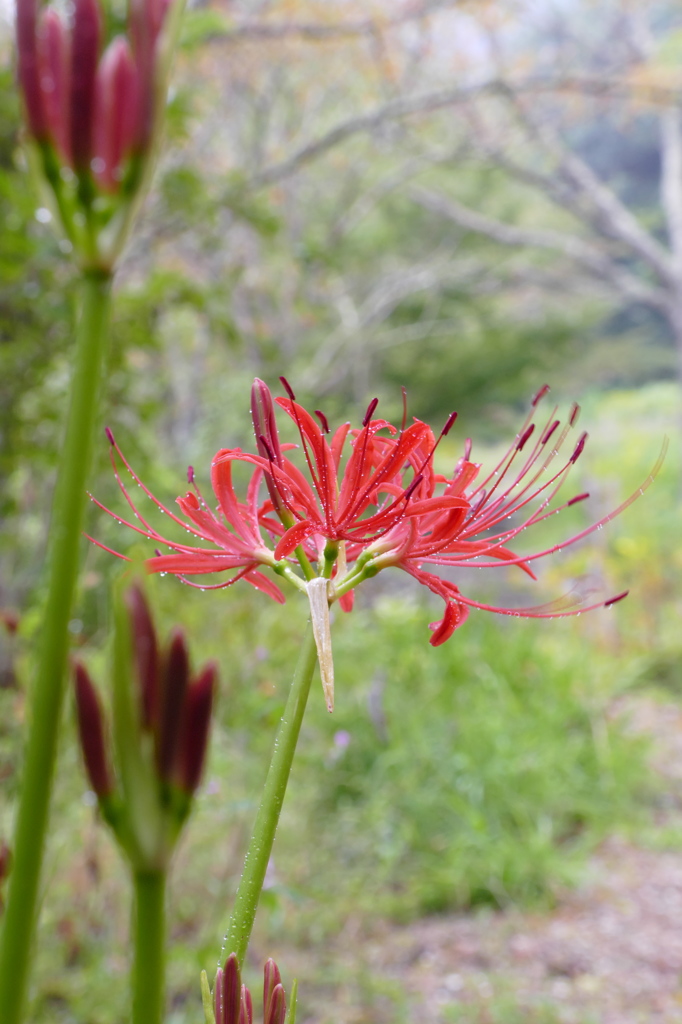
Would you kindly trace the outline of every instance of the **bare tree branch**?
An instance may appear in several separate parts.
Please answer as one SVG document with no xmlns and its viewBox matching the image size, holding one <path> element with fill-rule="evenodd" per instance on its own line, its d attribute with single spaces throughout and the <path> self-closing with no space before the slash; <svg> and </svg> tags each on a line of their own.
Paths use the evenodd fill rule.
<svg viewBox="0 0 682 1024">
<path fill-rule="evenodd" d="M 647 263 L 664 283 L 671 283 L 674 276 L 669 253 L 643 226 L 612 190 L 608 188 L 580 156 L 566 147 L 556 131 L 548 123 L 529 110 L 526 103 L 510 89 L 507 94 L 512 97 L 524 122 L 537 139 L 556 160 L 558 173 L 568 182 L 593 210 L 592 221 L 595 228 L 607 237 L 618 239 Z"/>
<path fill-rule="evenodd" d="M 452 198 L 436 194 L 420 186 L 410 188 L 408 194 L 413 201 L 441 217 L 445 217 L 465 229 L 485 236 L 504 246 L 549 249 L 562 254 L 613 285 L 629 301 L 641 302 L 660 310 L 666 309 L 667 296 L 664 290 L 648 286 L 620 265 L 602 250 L 576 236 L 551 230 L 529 229 L 498 221 L 470 209 Z"/>
<path fill-rule="evenodd" d="M 370 111 L 341 122 L 323 135 L 307 143 L 283 160 L 261 170 L 250 179 L 249 185 L 254 188 L 271 185 L 293 174 L 303 166 L 356 135 L 373 132 L 387 123 L 464 104 L 487 95 L 513 96 L 576 92 L 597 95 L 632 95 L 632 83 L 622 78 L 600 78 L 592 74 L 558 79 L 534 76 L 514 82 L 495 78 L 482 82 L 435 91 L 414 96 L 396 98 Z M 675 92 L 671 87 L 660 87 L 659 102 L 667 102 Z M 569 175 L 578 182 L 579 169 L 572 167 Z M 627 219 L 621 214 L 617 219 L 615 209 L 612 216 L 624 225 Z M 632 238 L 636 238 L 636 232 L 631 229 Z M 604 197 L 604 208 L 609 205 Z M 653 258 L 653 248 L 648 257 Z M 632 215 L 623 208 L 631 219 Z"/>
<path fill-rule="evenodd" d="M 682 128 L 680 112 L 678 108 L 671 107 L 661 113 L 661 140 L 662 160 L 661 183 L 661 202 L 666 221 L 670 244 L 673 255 L 675 277 L 678 281 L 682 281 Z"/>
</svg>

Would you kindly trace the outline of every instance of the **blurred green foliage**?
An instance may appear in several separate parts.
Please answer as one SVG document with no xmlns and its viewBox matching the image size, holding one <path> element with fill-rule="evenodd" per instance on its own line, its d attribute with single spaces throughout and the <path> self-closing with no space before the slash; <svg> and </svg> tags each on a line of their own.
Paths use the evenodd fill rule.
<svg viewBox="0 0 682 1024">
<path fill-rule="evenodd" d="M 544 306 L 505 279 L 506 261 L 487 243 L 444 226 L 380 187 L 396 159 L 385 140 L 355 139 L 292 184 L 260 189 L 249 183 L 268 113 L 259 108 L 261 93 L 237 59 L 234 76 L 256 113 L 237 111 L 222 161 L 196 127 L 221 97 L 201 77 L 201 42 L 228 28 L 222 18 L 202 10 L 187 24 L 184 79 L 171 102 L 169 133 L 174 145 L 117 285 L 104 417 L 149 488 L 170 504 L 183 489 L 189 461 L 203 486 L 216 448 L 249 443 L 248 388 L 255 373 L 273 382 L 281 371 L 333 419 L 357 413 L 376 392 L 386 415 L 401 417 L 400 385 L 409 385 L 410 414 L 437 420 L 458 407 L 461 422 L 438 453 L 449 470 L 467 434 L 492 446 L 539 384 L 557 378 L 559 393 L 587 394 L 583 421 L 594 435 L 575 475 L 593 501 L 570 510 L 567 520 L 576 531 L 608 512 L 645 480 L 666 431 L 675 441 L 653 489 L 583 547 L 549 563 L 543 577 L 551 595 L 583 581 L 603 597 L 630 585 L 634 594 L 612 611 L 563 623 L 527 623 L 477 615 L 442 649 L 429 648 L 427 622 L 439 613 L 396 572 L 380 577 L 334 625 L 338 702 L 332 719 L 315 688 L 255 940 L 254 960 L 269 955 L 273 941 L 294 959 L 296 945 L 305 951 L 300 995 L 325 1024 L 325 999 L 342 984 L 358 1002 L 356 1019 L 376 1024 L 410 1019 L 399 985 L 387 993 L 369 969 L 350 976 L 324 959 L 324 943 L 354 915 L 367 932 L 378 916 L 405 922 L 422 913 L 551 901 L 606 830 L 642 820 L 642 798 L 653 793 L 642 748 L 611 715 L 613 698 L 632 685 L 680 686 L 680 601 L 678 392 L 672 384 L 599 394 L 598 384 L 632 385 L 671 373 L 669 344 L 649 345 L 651 318 L 613 313 L 593 299 L 567 304 L 560 293 Z M 8 70 L 0 72 L 0 514 L 0 602 L 22 610 L 20 637 L 3 641 L 0 696 L 0 838 L 10 832 L 34 639 L 40 629 L 41 575 L 52 478 L 66 393 L 75 303 L 69 260 L 35 212 L 39 205 L 18 150 L 17 105 Z M 222 663 L 222 690 L 206 784 L 176 869 L 171 910 L 171 1024 L 196 1020 L 198 971 L 215 961 L 307 610 L 294 600 L 282 611 L 248 589 L 201 595 L 170 579 L 152 582 L 164 624 L 184 623 L 196 649 Z M 94 816 L 70 726 L 62 754 L 52 837 L 52 872 L 37 957 L 33 1018 L 44 1024 L 122 1024 L 126 1005 L 128 912 L 125 875 L 112 843 Z M 73 626 L 73 641 L 99 670 L 106 657 L 109 582 L 121 567 L 111 556 L 89 547 Z M 455 174 L 464 194 L 510 216 L 536 200 L 474 163 L 449 162 L 437 175 L 443 186 Z M 123 514 L 103 436 L 93 494 Z M 89 531 L 117 550 L 129 550 L 129 532 L 92 507 Z M 528 593 L 503 576 L 475 583 L 477 596 L 524 601 Z M 505 999 L 487 1020 L 554 1020 L 541 1006 L 521 1018 Z M 297 107 L 282 85 L 275 100 L 294 121 Z M 352 217 L 372 187 L 379 196 L 365 216 Z M 436 272 L 437 287 L 420 287 L 417 272 Z M 557 539 L 553 520 L 541 536 Z"/>
</svg>

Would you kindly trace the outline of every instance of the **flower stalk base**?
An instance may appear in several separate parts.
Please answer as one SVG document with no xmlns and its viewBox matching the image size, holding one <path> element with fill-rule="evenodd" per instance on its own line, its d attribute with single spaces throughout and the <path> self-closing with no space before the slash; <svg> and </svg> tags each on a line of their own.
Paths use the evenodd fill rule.
<svg viewBox="0 0 682 1024">
<path fill-rule="evenodd" d="M 133 928 L 134 932 L 134 961 L 132 971 L 132 993 L 133 999 L 132 1024 L 162 1024 L 165 999 L 165 906 L 166 872 L 139 872 L 134 875 L 135 903 Z"/>
<path fill-rule="evenodd" d="M 235 900 L 235 908 L 232 914 L 223 947 L 226 955 L 235 954 L 242 965 L 248 945 L 272 849 L 286 790 L 317 659 L 316 647 L 310 623 L 306 631 L 291 687 L 276 739 L 263 793 L 245 860 L 245 864 Z"/>
<path fill-rule="evenodd" d="M 108 322 L 111 275 L 95 272 L 84 275 L 81 319 L 78 328 L 70 405 L 54 497 L 49 543 L 48 592 L 40 640 L 37 670 L 31 694 L 31 715 L 13 849 L 13 863 L 0 950 L 0 1004 L 3 1024 L 18 1024 L 23 1018 L 31 944 L 36 920 L 39 887 L 65 685 L 65 675 L 68 646 L 68 628 L 79 565 L 79 552 L 86 500 L 86 486 L 92 455 L 94 425 L 98 410 Z"/>
</svg>

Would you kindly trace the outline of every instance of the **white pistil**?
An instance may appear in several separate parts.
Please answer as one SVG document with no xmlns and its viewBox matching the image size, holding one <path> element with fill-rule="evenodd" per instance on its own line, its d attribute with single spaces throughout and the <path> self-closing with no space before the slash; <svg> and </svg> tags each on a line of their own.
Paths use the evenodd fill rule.
<svg viewBox="0 0 682 1024">
<path fill-rule="evenodd" d="M 310 605 L 312 626 L 317 652 L 323 689 L 328 710 L 332 712 L 334 708 L 334 674 L 328 598 L 328 581 L 320 576 L 307 582 L 307 589 Z"/>
</svg>

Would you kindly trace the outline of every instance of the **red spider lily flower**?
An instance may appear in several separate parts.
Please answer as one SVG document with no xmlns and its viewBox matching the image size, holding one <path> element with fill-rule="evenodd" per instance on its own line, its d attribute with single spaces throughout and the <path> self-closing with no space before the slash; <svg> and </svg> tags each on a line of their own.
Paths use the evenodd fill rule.
<svg viewBox="0 0 682 1024">
<path fill-rule="evenodd" d="M 219 506 L 213 514 L 196 490 L 177 500 L 194 534 L 211 543 L 211 548 L 195 548 L 164 539 L 140 516 L 117 474 L 120 485 L 140 524 L 128 523 L 137 532 L 171 547 L 174 553 L 148 560 L 148 569 L 184 575 L 238 569 L 238 573 L 216 587 L 228 586 L 242 577 L 282 601 L 284 595 L 255 566 L 266 566 L 308 593 L 328 705 L 333 705 L 333 676 L 327 605 L 338 599 L 345 611 L 351 609 L 354 587 L 389 566 L 402 569 L 445 600 L 444 618 L 432 624 L 431 645 L 441 645 L 465 620 L 471 607 L 513 616 L 547 618 L 571 615 L 618 602 L 626 593 L 586 606 L 575 593 L 537 607 L 509 608 L 484 604 L 462 594 L 455 582 L 424 566 L 445 568 L 517 566 L 535 580 L 531 564 L 586 537 L 618 515 L 655 479 L 665 452 L 640 488 L 613 512 L 559 543 L 524 555 L 514 548 L 528 529 L 590 496 L 582 492 L 561 503 L 556 496 L 585 447 L 587 435 L 581 434 L 564 457 L 560 454 L 577 422 L 578 406 L 573 406 L 564 425 L 554 411 L 538 425 L 533 418 L 549 388 L 543 387 L 533 399 L 531 411 L 506 454 L 486 477 L 472 460 L 470 440 L 451 477 L 436 473 L 433 464 L 434 451 L 456 421 L 453 413 L 438 436 L 419 419 L 398 429 L 385 420 L 372 418 L 378 402 L 372 401 L 358 430 L 342 424 L 331 436 L 325 416 L 316 410 L 317 420 L 297 402 L 287 382 L 282 380 L 288 397 L 275 400 L 298 427 L 304 470 L 288 456 L 293 445 L 279 444 L 273 402 L 266 384 L 256 379 L 250 398 L 258 453 L 224 448 L 213 458 L 212 483 Z M 253 472 L 245 504 L 237 499 L 230 480 L 233 462 L 251 464 Z M 265 481 L 269 496 L 259 504 L 259 486 Z M 162 512 L 188 527 L 154 499 Z M 113 452 L 126 462 L 110 436 Z M 345 445 L 351 450 L 343 463 Z"/>
<path fill-rule="evenodd" d="M 250 484 L 246 503 L 239 502 L 233 488 L 230 464 L 215 458 L 212 469 L 212 485 L 218 504 L 216 512 L 210 510 L 196 484 L 192 467 L 188 468 L 188 480 L 193 489 L 176 500 L 186 519 L 181 519 L 157 499 L 134 472 L 120 450 L 111 431 L 105 428 L 111 448 L 111 461 L 118 484 L 137 522 L 125 521 L 94 498 L 93 502 L 110 515 L 139 534 L 171 550 L 172 554 L 163 555 L 160 551 L 145 564 L 149 572 L 172 573 L 191 586 L 197 585 L 186 577 L 210 573 L 237 570 L 228 580 L 211 586 L 202 585 L 200 589 L 223 589 L 243 579 L 281 603 L 286 599 L 278 586 L 258 570 L 259 566 L 276 567 L 276 560 L 263 539 L 259 528 L 257 499 L 261 473 L 256 471 Z M 165 537 L 152 527 L 134 503 L 118 471 L 117 456 L 133 479 L 161 512 L 187 532 L 213 545 L 209 548 L 190 545 Z M 101 544 L 94 538 L 89 538 L 99 546 L 122 558 L 127 557 Z"/>
</svg>

